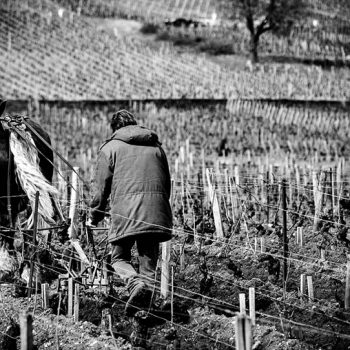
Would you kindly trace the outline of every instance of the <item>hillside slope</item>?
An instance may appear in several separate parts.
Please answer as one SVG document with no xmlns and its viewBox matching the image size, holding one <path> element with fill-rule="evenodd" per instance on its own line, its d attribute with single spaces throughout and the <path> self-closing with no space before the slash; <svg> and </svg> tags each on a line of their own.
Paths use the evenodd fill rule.
<svg viewBox="0 0 350 350">
<path fill-rule="evenodd" d="M 350 72 L 345 69 L 324 71 L 316 67 L 300 67 L 278 64 L 257 66 L 250 70 L 232 71 L 208 60 L 203 56 L 176 52 L 170 44 L 162 44 L 157 48 L 151 47 L 144 41 L 126 36 L 120 36 L 110 31 L 98 30 L 92 20 L 58 7 L 56 3 L 45 1 L 40 2 L 40 7 L 34 0 L 30 0 L 25 4 L 13 3 L 9 0 L 4 0 L 0 5 L 2 20 L 0 24 L 0 78 L 2 82 L 0 89 L 0 96 L 10 99 L 23 99 L 31 96 L 35 98 L 80 100 L 85 99 L 171 98 L 196 98 L 259 97 L 318 99 L 348 99 L 350 95 Z"/>
</svg>

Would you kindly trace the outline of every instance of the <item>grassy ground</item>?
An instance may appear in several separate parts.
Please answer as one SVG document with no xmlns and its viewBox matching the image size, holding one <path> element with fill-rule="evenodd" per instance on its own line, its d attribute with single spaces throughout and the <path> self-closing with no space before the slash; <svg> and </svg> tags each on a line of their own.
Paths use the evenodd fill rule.
<svg viewBox="0 0 350 350">
<path fill-rule="evenodd" d="M 246 64 L 247 58 L 245 55 L 235 54 L 228 48 L 228 43 L 219 42 L 219 43 L 212 42 L 198 41 L 184 38 L 180 40 L 170 36 L 166 35 L 164 31 L 159 31 L 159 28 L 153 28 L 149 25 L 145 25 L 140 22 L 135 20 L 117 19 L 105 19 L 95 18 L 90 20 L 97 24 L 97 29 L 102 30 L 106 30 L 120 36 L 128 36 L 131 38 L 136 38 L 145 42 L 152 47 L 160 47 L 165 42 L 173 43 L 173 48 L 180 52 L 199 53 L 205 54 L 208 59 L 214 62 L 233 69 L 234 70 L 240 70 L 244 68 Z"/>
<path fill-rule="evenodd" d="M 221 37 L 208 37 L 200 34 L 196 35 L 190 35 L 180 29 L 169 30 L 164 27 L 150 23 L 143 23 L 137 20 L 92 18 L 91 20 L 95 22 L 99 30 L 106 30 L 118 36 L 126 36 L 143 41 L 151 47 L 159 47 L 166 43 L 170 43 L 176 51 L 197 54 L 203 54 L 211 61 L 234 70 L 240 70 L 245 67 L 249 59 L 249 55 L 234 51 L 232 43 L 227 38 Z M 270 54 L 260 54 L 259 59 L 260 63 L 283 63 L 297 65 L 297 66 L 315 64 L 327 69 L 332 66 L 344 66 L 346 63 L 338 61 L 297 59 L 294 57 L 278 56 Z"/>
</svg>

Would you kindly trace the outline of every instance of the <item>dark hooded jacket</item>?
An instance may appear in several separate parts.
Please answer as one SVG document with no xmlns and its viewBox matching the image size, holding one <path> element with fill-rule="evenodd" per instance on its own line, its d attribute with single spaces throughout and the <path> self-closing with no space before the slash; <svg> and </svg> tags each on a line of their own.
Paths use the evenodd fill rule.
<svg viewBox="0 0 350 350">
<path fill-rule="evenodd" d="M 137 238 L 146 235 L 151 239 L 160 242 L 171 239 L 172 215 L 169 201 L 171 183 L 167 159 L 156 134 L 150 130 L 136 125 L 119 128 L 100 148 L 93 184 L 93 198 L 90 205 L 91 209 L 91 219 L 93 224 L 97 224 L 104 216 L 109 196 L 110 202 L 111 227 L 108 238 L 110 242 L 116 241 L 129 237 Z"/>
</svg>

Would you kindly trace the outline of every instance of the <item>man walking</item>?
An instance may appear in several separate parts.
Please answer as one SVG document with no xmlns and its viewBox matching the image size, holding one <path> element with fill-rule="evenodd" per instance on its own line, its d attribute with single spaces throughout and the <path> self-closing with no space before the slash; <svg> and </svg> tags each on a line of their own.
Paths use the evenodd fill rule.
<svg viewBox="0 0 350 350">
<path fill-rule="evenodd" d="M 91 202 L 90 225 L 94 226 L 104 218 L 108 200 L 110 195 L 110 206 L 111 226 L 108 237 L 112 250 L 112 265 L 116 272 L 125 282 L 130 295 L 125 308 L 126 314 L 131 316 L 141 308 L 147 308 L 150 304 L 154 287 L 155 272 L 159 251 L 159 243 L 171 239 L 172 215 L 169 200 L 171 188 L 171 183 L 167 159 L 156 134 L 148 129 L 137 125 L 134 116 L 126 110 L 121 110 L 113 115 L 111 123 L 113 134 L 100 148 L 93 183 L 93 198 Z M 138 252 L 139 270 L 138 273 L 131 263 L 131 249 L 136 242 Z"/>
</svg>

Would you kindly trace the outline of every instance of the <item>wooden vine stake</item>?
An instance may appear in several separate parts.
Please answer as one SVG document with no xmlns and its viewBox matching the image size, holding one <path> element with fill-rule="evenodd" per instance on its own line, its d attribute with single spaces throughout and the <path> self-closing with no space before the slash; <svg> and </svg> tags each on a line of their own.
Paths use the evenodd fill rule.
<svg viewBox="0 0 350 350">
<path fill-rule="evenodd" d="M 80 167 L 74 167 L 72 173 L 72 181 L 70 191 L 70 202 L 69 213 L 70 225 L 68 229 L 68 234 L 71 243 L 74 248 L 78 254 L 81 262 L 87 265 L 91 265 L 86 255 L 81 246 L 78 238 L 79 236 L 78 232 L 79 228 L 78 219 L 78 211 L 77 209 L 79 204 L 80 196 L 80 186 L 79 182 L 80 172 Z"/>
<path fill-rule="evenodd" d="M 196 227 L 196 217 L 194 211 L 192 211 L 193 223 L 193 232 L 194 242 L 197 247 L 200 245 L 200 239 L 197 232 Z"/>
<path fill-rule="evenodd" d="M 226 167 L 224 170 L 225 186 L 225 197 L 227 202 L 227 206 L 230 202 L 231 205 L 230 201 L 231 197 L 230 199 L 229 187 L 229 183 L 228 170 Z"/>
<path fill-rule="evenodd" d="M 78 176 L 80 171 L 79 167 L 74 167 L 72 173 L 71 193 L 70 198 L 70 207 L 69 212 L 70 226 L 68 229 L 68 235 L 70 239 L 77 239 L 78 237 L 77 226 L 78 213 L 77 208 L 79 200 L 79 189 Z"/>
<path fill-rule="evenodd" d="M 299 244 L 299 232 L 298 227 L 295 235 L 296 244 Z"/>
<path fill-rule="evenodd" d="M 344 299 L 345 309 L 347 309 L 347 311 L 350 307 L 350 257 L 348 254 L 347 256 L 347 267 L 346 278 L 345 295 L 345 301 Z"/>
<path fill-rule="evenodd" d="M 35 281 L 35 293 L 34 304 L 33 315 L 35 315 L 36 308 L 37 302 L 38 286 L 38 274 L 36 274 Z"/>
<path fill-rule="evenodd" d="M 75 284 L 74 295 L 74 322 L 78 322 L 79 320 L 79 287 L 80 287 L 78 283 Z"/>
<path fill-rule="evenodd" d="M 283 288 L 285 293 L 286 291 L 286 286 L 288 271 L 288 266 L 287 261 L 289 248 L 288 250 L 287 224 L 287 208 L 286 189 L 287 185 L 285 179 L 283 179 L 282 186 L 282 205 L 283 237 L 283 258 L 284 256 L 283 263 Z"/>
<path fill-rule="evenodd" d="M 338 213 L 337 213 L 340 218 L 341 215 L 340 208 L 340 204 L 339 202 L 342 195 L 343 186 L 342 183 L 342 163 L 340 160 L 336 169 L 336 179 L 337 197 L 337 203 Z"/>
<path fill-rule="evenodd" d="M 28 286 L 28 297 L 31 297 L 32 291 L 33 274 L 34 270 L 34 258 L 36 254 L 36 238 L 38 226 L 38 215 L 39 195 L 40 195 L 38 191 L 37 190 L 35 197 L 34 211 L 33 228 L 33 238 L 32 236 L 33 243 L 32 252 L 30 262 L 30 268 Z"/>
<path fill-rule="evenodd" d="M 261 237 L 260 240 L 261 252 L 262 254 L 266 252 L 265 238 L 263 237 Z"/>
<path fill-rule="evenodd" d="M 238 165 L 237 167 L 236 165 L 234 168 L 234 178 L 236 186 L 239 186 L 240 184 L 239 169 Z"/>
<path fill-rule="evenodd" d="M 297 202 L 299 206 L 300 202 L 300 195 L 299 190 L 301 186 L 300 185 L 301 181 L 300 180 L 300 174 L 299 169 L 297 165 L 295 165 L 295 173 L 296 185 L 297 189 L 296 187 L 297 195 Z"/>
<path fill-rule="evenodd" d="M 314 197 L 315 209 L 315 213 L 313 229 L 314 233 L 318 228 L 319 218 L 322 211 L 323 197 L 323 184 L 325 175 L 323 171 L 318 178 L 316 170 L 313 173 L 313 189 Z"/>
<path fill-rule="evenodd" d="M 255 326 L 256 322 L 256 317 L 255 300 L 255 289 L 254 287 L 250 287 L 249 290 L 249 315 L 252 322 L 252 325 Z"/>
<path fill-rule="evenodd" d="M 251 350 L 252 348 L 252 324 L 250 318 L 245 315 L 246 314 L 243 315 L 239 314 L 239 315 L 235 317 L 235 338 L 236 350 Z"/>
<path fill-rule="evenodd" d="M 212 209 L 214 218 L 214 222 L 215 226 L 216 236 L 218 239 L 222 239 L 224 237 L 223 232 L 222 222 L 221 218 L 219 202 L 217 196 L 215 189 L 210 178 L 210 174 L 209 169 L 206 169 L 206 173 L 208 185 L 208 189 L 210 201 L 212 205 Z"/>
<path fill-rule="evenodd" d="M 331 204 L 331 211 L 332 219 L 334 216 L 334 209 L 335 205 L 334 198 L 334 187 L 333 174 L 333 170 L 331 167 L 329 170 L 329 177 L 330 191 L 329 195 Z"/>
<path fill-rule="evenodd" d="M 47 309 L 49 305 L 48 294 L 49 284 L 47 283 L 43 283 L 45 284 L 41 284 L 41 288 L 42 304 L 43 309 Z"/>
<path fill-rule="evenodd" d="M 161 289 L 160 293 L 163 298 L 165 299 L 168 297 L 169 293 L 169 289 L 170 271 L 169 266 L 170 262 L 171 246 L 171 240 L 164 242 L 161 244 L 162 248 L 161 269 Z M 171 183 L 171 189 L 170 204 L 172 207 L 173 201 L 173 195 L 174 191 L 173 189 L 174 185 L 174 181 L 172 178 Z"/>
<path fill-rule="evenodd" d="M 305 294 L 305 274 L 301 274 L 300 277 L 300 300 L 302 303 L 303 299 L 303 298 Z"/>
<path fill-rule="evenodd" d="M 314 292 L 312 276 L 307 276 L 308 293 L 309 298 L 309 302 L 313 302 L 314 300 Z"/>
<path fill-rule="evenodd" d="M 230 195 L 230 199 L 232 215 L 232 220 L 234 221 L 236 220 L 235 215 L 235 207 L 233 193 L 233 188 L 231 178 L 229 178 L 229 185 Z"/>
<path fill-rule="evenodd" d="M 183 271 L 185 266 L 185 252 L 183 244 L 181 244 L 181 246 L 180 244 L 178 248 L 179 250 L 179 257 L 180 271 Z"/>
<path fill-rule="evenodd" d="M 240 313 L 240 314 L 245 315 L 246 313 L 246 300 L 245 295 L 244 293 L 240 293 L 239 296 Z"/>
<path fill-rule="evenodd" d="M 108 288 L 109 278 L 108 280 L 109 273 L 106 261 L 103 261 L 102 276 L 102 278 L 101 283 L 104 288 L 104 289 L 107 293 Z"/>
<path fill-rule="evenodd" d="M 174 315 L 174 266 L 171 266 L 171 325 L 173 325 Z"/>
<path fill-rule="evenodd" d="M 74 282 L 72 278 L 68 278 L 68 306 L 67 315 L 68 317 L 72 317 L 73 315 L 73 295 L 74 291 L 73 290 L 74 286 Z"/>
<path fill-rule="evenodd" d="M 207 185 L 205 179 L 206 175 L 205 160 L 205 156 L 204 149 L 201 149 L 201 153 L 202 169 L 202 180 L 203 192 L 204 194 L 207 193 Z"/>
<path fill-rule="evenodd" d="M 167 241 L 162 243 L 162 249 L 161 270 L 161 289 L 160 293 L 163 298 L 165 299 L 168 297 L 169 293 L 169 288 L 170 272 L 169 268 L 170 260 L 171 245 L 171 241 Z"/>
<path fill-rule="evenodd" d="M 296 236 L 297 240 L 297 244 L 301 245 L 299 246 L 302 247 L 303 247 L 304 241 L 303 235 L 303 231 L 302 227 L 297 227 L 297 234 Z"/>
<path fill-rule="evenodd" d="M 33 348 L 33 329 L 32 325 L 33 319 L 32 314 L 26 311 L 21 314 L 20 319 L 20 324 L 21 344 L 21 350 L 32 350 Z"/>
<path fill-rule="evenodd" d="M 254 240 L 254 253 L 256 254 L 257 253 L 258 243 L 257 237 L 255 235 Z"/>
</svg>

